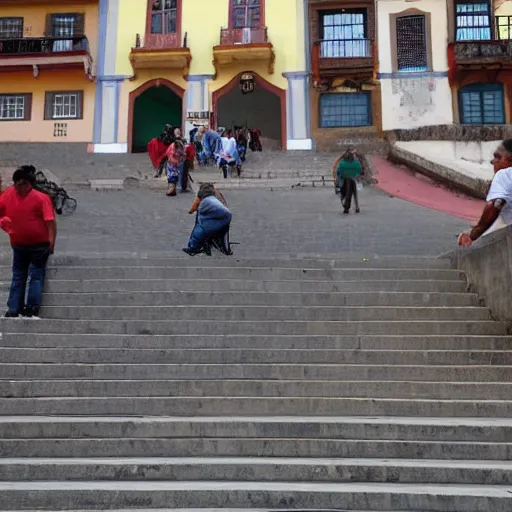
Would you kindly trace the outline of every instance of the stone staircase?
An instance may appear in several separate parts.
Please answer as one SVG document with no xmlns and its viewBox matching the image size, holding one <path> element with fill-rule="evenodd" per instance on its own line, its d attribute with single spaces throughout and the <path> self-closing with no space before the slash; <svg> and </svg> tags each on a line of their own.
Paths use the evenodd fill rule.
<svg viewBox="0 0 512 512">
<path fill-rule="evenodd" d="M 0 510 L 245 509 L 458 512 L 510 512 L 512 506 L 512 340 L 504 323 L 495 322 L 473 294 L 467 293 L 464 277 L 441 260 L 417 258 L 359 260 L 194 258 L 124 259 L 57 257 L 49 270 L 43 320 L 0 320 Z M 0 267 L 2 294 L 7 290 L 10 268 Z"/>
</svg>

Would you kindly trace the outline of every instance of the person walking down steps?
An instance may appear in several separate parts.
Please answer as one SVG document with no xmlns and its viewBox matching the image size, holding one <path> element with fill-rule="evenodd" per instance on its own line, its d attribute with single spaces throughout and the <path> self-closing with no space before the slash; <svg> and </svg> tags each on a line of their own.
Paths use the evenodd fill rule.
<svg viewBox="0 0 512 512">
<path fill-rule="evenodd" d="M 26 165 L 19 168 L 14 172 L 13 179 L 14 185 L 6 189 L 0 197 L 0 227 L 9 234 L 11 244 L 13 252 L 12 281 L 8 301 L 8 309 L 5 317 L 15 318 L 21 315 L 27 317 L 38 317 L 42 299 L 45 270 L 49 256 L 54 252 L 56 237 L 56 224 L 54 208 L 49 196 L 34 189 L 35 180 L 33 166 Z M 27 279 L 29 279 L 28 293 L 25 301 Z"/>
<path fill-rule="evenodd" d="M 340 190 L 340 197 L 343 208 L 343 213 L 348 214 L 351 207 L 352 197 L 354 198 L 355 206 L 355 212 L 360 213 L 357 188 L 357 178 L 363 174 L 363 168 L 359 159 L 356 154 L 355 150 L 349 149 L 344 154 L 340 160 L 336 168 L 337 184 Z"/>
</svg>

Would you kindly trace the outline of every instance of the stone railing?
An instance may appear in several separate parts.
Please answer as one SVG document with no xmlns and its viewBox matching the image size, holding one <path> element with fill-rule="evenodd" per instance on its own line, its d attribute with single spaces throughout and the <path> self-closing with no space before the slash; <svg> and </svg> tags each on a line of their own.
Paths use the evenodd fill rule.
<svg viewBox="0 0 512 512">
<path fill-rule="evenodd" d="M 490 309 L 494 318 L 503 321 L 512 322 L 512 225 L 481 238 L 475 245 L 469 248 L 460 248 L 442 256 L 442 258 L 449 258 L 453 267 L 465 272 L 468 282 L 469 290 L 479 295 Z"/>
</svg>

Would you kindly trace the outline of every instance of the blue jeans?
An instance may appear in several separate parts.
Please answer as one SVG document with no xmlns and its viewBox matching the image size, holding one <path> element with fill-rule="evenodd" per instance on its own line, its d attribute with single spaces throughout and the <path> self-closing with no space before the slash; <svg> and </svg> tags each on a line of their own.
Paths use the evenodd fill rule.
<svg viewBox="0 0 512 512">
<path fill-rule="evenodd" d="M 26 305 L 38 309 L 41 305 L 46 264 L 50 253 L 48 244 L 33 246 L 13 246 L 12 282 L 8 302 L 8 311 L 11 313 L 21 313 L 25 304 L 25 296 L 27 280 L 30 276 L 29 286 Z"/>
</svg>

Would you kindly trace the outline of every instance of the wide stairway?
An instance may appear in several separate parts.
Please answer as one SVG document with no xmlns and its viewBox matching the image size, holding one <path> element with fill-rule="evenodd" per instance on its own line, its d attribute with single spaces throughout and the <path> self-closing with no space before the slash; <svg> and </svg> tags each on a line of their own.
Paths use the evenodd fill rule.
<svg viewBox="0 0 512 512">
<path fill-rule="evenodd" d="M 308 260 L 243 260 L 232 258 L 175 258 L 163 259 L 93 259 L 57 258 L 49 270 L 43 320 L 1 320 L 0 350 L 0 510 L 255 509 L 456 512 L 511 512 L 512 506 L 512 342 L 503 323 L 495 322 L 473 294 L 466 293 L 464 276 L 436 259 Z M 7 265 L 0 268 L 3 294 L 11 274 Z"/>
</svg>

